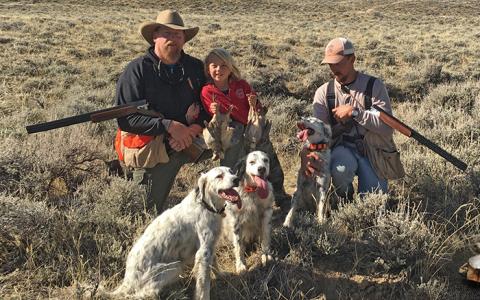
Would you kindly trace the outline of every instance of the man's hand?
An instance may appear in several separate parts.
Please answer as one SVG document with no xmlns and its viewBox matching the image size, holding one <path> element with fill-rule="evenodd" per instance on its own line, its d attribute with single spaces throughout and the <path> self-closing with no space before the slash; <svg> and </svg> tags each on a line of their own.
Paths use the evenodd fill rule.
<svg viewBox="0 0 480 300">
<path fill-rule="evenodd" d="M 193 131 L 188 127 L 181 123 L 177 121 L 172 120 L 170 125 L 167 130 L 170 135 L 169 143 L 175 151 L 180 151 L 190 146 L 192 142 L 192 139 L 195 135 Z"/>
<path fill-rule="evenodd" d="M 304 171 L 305 175 L 310 177 L 314 175 L 320 175 L 323 163 L 323 160 L 319 157 L 317 153 L 309 151 L 310 150 L 303 148 L 300 153 L 301 161 L 301 166 L 304 166 Z"/>
<path fill-rule="evenodd" d="M 188 127 L 191 132 L 194 136 L 197 136 L 201 134 L 203 130 L 203 129 L 200 125 L 196 124 L 190 124 L 192 125 L 188 125 L 190 126 Z"/>
<path fill-rule="evenodd" d="M 352 118 L 352 116 L 353 106 L 349 105 L 341 105 L 337 107 L 333 109 L 332 108 L 333 115 L 337 121 L 342 122 L 344 122 Z"/>
</svg>

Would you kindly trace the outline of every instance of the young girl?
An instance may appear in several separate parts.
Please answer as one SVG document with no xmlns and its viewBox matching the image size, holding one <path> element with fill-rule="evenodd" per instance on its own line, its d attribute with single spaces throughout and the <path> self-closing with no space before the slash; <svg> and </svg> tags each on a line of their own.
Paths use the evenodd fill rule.
<svg viewBox="0 0 480 300">
<path fill-rule="evenodd" d="M 220 161 L 220 164 L 232 168 L 242 157 L 246 155 L 245 151 L 243 134 L 246 123 L 247 124 L 250 105 L 257 105 L 257 109 L 260 108 L 260 103 L 256 99 L 256 94 L 248 83 L 241 78 L 240 72 L 229 52 L 221 48 L 217 48 L 210 51 L 205 60 L 204 66 L 207 79 L 207 84 L 202 88 L 201 95 L 201 99 L 205 108 L 210 115 L 214 114 L 219 110 L 224 114 L 232 104 L 234 107 L 231 116 L 232 121 L 230 125 L 235 128 L 230 148 L 225 153 L 224 159 Z M 278 195 L 278 200 L 286 196 L 283 187 L 284 175 L 276 154 L 269 140 L 267 147 L 270 151 L 266 151 L 270 158 L 270 177 L 276 196 Z"/>
</svg>

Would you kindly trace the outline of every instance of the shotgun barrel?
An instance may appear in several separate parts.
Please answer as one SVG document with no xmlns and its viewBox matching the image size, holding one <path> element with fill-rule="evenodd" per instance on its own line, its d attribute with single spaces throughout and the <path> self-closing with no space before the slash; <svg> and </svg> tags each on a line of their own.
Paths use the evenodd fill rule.
<svg viewBox="0 0 480 300">
<path fill-rule="evenodd" d="M 377 105 L 372 105 L 373 108 L 379 112 L 380 118 L 385 124 L 407 136 L 414 139 L 431 150 L 439 155 L 451 163 L 459 169 L 463 171 L 467 169 L 468 165 L 439 146 L 405 124 L 404 123 L 385 111 Z"/>
<path fill-rule="evenodd" d="M 99 122 L 117 118 L 126 116 L 130 114 L 138 112 L 139 108 L 147 104 L 146 100 L 140 100 L 142 101 L 137 101 L 133 104 L 125 104 L 112 107 L 92 112 L 82 114 L 65 118 L 37 124 L 25 126 L 28 134 L 46 131 L 59 128 L 81 123 L 88 122 Z"/>
</svg>

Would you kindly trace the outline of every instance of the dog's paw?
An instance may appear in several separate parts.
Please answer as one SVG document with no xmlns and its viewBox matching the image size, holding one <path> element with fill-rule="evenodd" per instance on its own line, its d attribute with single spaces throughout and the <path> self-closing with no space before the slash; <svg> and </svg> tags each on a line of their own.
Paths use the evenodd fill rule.
<svg viewBox="0 0 480 300">
<path fill-rule="evenodd" d="M 247 268 L 245 264 L 241 262 L 237 262 L 236 265 L 236 270 L 237 274 L 242 274 L 246 272 L 247 270 Z"/>
<path fill-rule="evenodd" d="M 262 266 L 264 266 L 264 267 L 271 261 L 273 261 L 273 257 L 269 254 L 262 254 L 261 261 L 262 259 Z"/>
</svg>

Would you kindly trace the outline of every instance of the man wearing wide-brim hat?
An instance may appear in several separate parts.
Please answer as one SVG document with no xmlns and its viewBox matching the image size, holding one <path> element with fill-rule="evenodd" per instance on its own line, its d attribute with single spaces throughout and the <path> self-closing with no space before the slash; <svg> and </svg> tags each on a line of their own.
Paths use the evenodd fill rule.
<svg viewBox="0 0 480 300">
<path fill-rule="evenodd" d="M 142 100 L 146 100 L 149 106 L 158 116 L 137 113 L 118 119 L 119 130 L 116 141 L 117 152 L 127 167 L 133 169 L 133 179 L 139 183 L 147 186 L 147 207 L 156 208 L 158 213 L 164 210 L 166 200 L 179 169 L 191 159 L 183 150 L 191 147 L 194 138 L 201 133 L 204 122 L 208 117 L 200 103 L 200 91 L 205 82 L 202 61 L 186 54 L 182 47 L 198 33 L 199 27 L 187 27 L 177 11 L 168 9 L 160 12 L 154 22 L 143 23 L 140 28 L 140 33 L 150 46 L 144 55 L 130 62 L 117 82 L 116 93 L 116 104 L 120 105 Z"/>
</svg>

